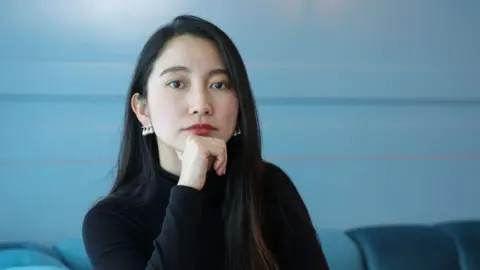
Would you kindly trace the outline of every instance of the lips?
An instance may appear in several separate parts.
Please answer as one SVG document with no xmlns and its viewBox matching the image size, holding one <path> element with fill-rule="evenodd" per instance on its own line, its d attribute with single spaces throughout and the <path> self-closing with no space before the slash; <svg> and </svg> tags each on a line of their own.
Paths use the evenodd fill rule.
<svg viewBox="0 0 480 270">
<path fill-rule="evenodd" d="M 206 135 L 218 129 L 213 126 L 208 124 L 195 124 L 197 125 L 193 125 L 183 130 L 185 130 L 196 135 Z"/>
</svg>

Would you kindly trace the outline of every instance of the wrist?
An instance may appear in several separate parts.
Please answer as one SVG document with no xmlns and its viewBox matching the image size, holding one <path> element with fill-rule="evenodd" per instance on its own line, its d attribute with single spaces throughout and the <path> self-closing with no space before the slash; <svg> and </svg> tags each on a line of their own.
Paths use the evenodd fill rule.
<svg viewBox="0 0 480 270">
<path fill-rule="evenodd" d="M 197 190 L 201 190 L 203 188 L 202 181 L 200 180 L 191 179 L 180 177 L 180 178 L 177 185 L 181 186 L 185 186 L 193 188 Z"/>
<path fill-rule="evenodd" d="M 199 191 L 201 190 L 201 186 L 200 188 L 199 185 L 197 185 L 190 183 L 184 183 L 180 182 L 176 185 L 181 186 L 183 186 L 192 188 Z"/>
</svg>

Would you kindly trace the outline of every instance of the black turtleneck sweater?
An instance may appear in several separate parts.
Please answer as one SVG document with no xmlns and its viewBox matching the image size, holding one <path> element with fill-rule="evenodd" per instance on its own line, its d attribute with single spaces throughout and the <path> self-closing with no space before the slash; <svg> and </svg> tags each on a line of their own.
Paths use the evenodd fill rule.
<svg viewBox="0 0 480 270">
<path fill-rule="evenodd" d="M 140 207 L 126 201 L 112 198 L 104 199 L 89 210 L 85 217 L 83 225 L 83 236 L 86 250 L 94 269 L 103 270 L 195 270 L 218 270 L 225 269 L 225 245 L 224 226 L 221 209 L 226 179 L 209 173 L 204 188 L 200 191 L 189 187 L 176 185 L 179 178 L 161 169 L 158 176 L 160 185 L 154 200 L 146 205 Z M 267 186 L 265 196 L 265 225 L 263 231 L 267 245 L 272 252 L 281 270 L 318 270 L 329 269 L 314 228 L 309 218 L 305 205 L 290 178 L 278 167 L 270 163 L 266 163 L 266 179 Z"/>
</svg>

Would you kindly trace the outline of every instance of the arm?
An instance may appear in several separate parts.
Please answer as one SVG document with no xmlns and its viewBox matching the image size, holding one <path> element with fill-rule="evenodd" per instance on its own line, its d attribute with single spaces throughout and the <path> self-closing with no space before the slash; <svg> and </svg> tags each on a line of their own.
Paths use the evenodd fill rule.
<svg viewBox="0 0 480 270">
<path fill-rule="evenodd" d="M 269 165 L 268 174 L 272 188 L 274 200 L 270 207 L 275 207 L 272 211 L 273 217 L 272 225 L 276 236 L 276 248 L 280 264 L 288 269 L 317 270 L 328 270 L 329 268 L 318 237 L 305 204 L 291 179 L 279 168 L 273 165 Z"/>
<path fill-rule="evenodd" d="M 120 214 L 94 207 L 86 216 L 83 224 L 83 236 L 86 250 L 94 269 L 99 270 L 144 270 L 176 270 L 193 269 L 195 248 L 198 224 L 200 219 L 203 196 L 200 192 L 192 188 L 180 186 L 174 186 L 171 191 L 170 200 L 165 215 L 161 232 L 153 242 L 154 250 L 150 257 L 140 251 L 138 233 L 131 226 Z"/>
</svg>

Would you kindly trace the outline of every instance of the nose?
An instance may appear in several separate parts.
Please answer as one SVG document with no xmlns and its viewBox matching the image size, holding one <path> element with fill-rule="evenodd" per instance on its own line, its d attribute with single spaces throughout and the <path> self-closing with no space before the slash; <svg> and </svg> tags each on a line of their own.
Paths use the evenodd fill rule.
<svg viewBox="0 0 480 270">
<path fill-rule="evenodd" d="M 204 91 L 192 91 L 191 104 L 189 111 L 190 114 L 195 115 L 203 116 L 206 115 L 211 115 L 212 111 L 212 107 L 211 107 L 209 94 Z"/>
</svg>

